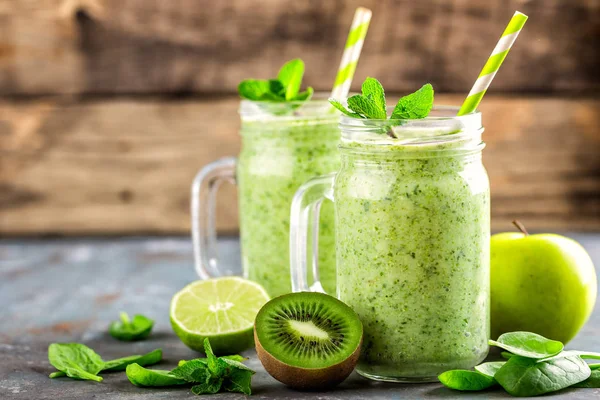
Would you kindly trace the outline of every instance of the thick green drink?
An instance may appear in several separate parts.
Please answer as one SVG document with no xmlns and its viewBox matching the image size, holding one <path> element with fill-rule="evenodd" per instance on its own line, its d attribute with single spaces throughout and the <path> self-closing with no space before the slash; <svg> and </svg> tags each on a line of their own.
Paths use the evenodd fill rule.
<svg viewBox="0 0 600 400">
<path fill-rule="evenodd" d="M 362 375 L 379 380 L 414 382 L 436 380 L 440 373 L 450 369 L 469 369 L 484 359 L 488 351 L 489 325 L 489 246 L 490 224 L 489 182 L 481 160 L 482 142 L 480 113 L 456 118 L 454 109 L 437 108 L 426 119 L 410 121 L 394 128 L 396 139 L 377 132 L 389 130 L 383 121 L 342 118 L 341 169 L 337 174 L 303 189 L 313 200 L 316 195 L 312 188 L 319 188 L 335 201 L 337 265 L 337 297 L 355 310 L 363 322 L 364 340 L 357 370 Z"/>
<path fill-rule="evenodd" d="M 337 148 L 340 136 L 338 126 L 339 114 L 332 111 L 327 101 L 318 99 L 304 102 L 267 103 L 243 100 L 240 107 L 242 147 L 238 161 L 230 159 L 212 181 L 225 178 L 234 178 L 239 188 L 239 211 L 242 264 L 244 276 L 262 285 L 272 297 L 291 292 L 289 257 L 289 215 L 292 198 L 300 185 L 310 178 L 339 170 L 340 158 Z M 321 281 L 328 290 L 335 291 L 334 217 L 332 204 L 326 204 L 321 212 L 319 239 L 319 260 Z M 220 272 L 209 269 L 216 263 L 216 256 L 211 256 L 210 235 L 199 235 L 200 248 L 198 252 L 205 258 L 197 261 L 197 265 L 207 266 L 207 275 L 212 276 Z M 204 179 L 207 193 L 215 185 L 210 183 L 213 173 L 206 171 Z M 206 194 L 204 202 L 210 210 L 211 196 Z M 207 216 L 207 227 L 212 217 Z M 202 222 L 202 215 L 197 219 Z"/>
</svg>

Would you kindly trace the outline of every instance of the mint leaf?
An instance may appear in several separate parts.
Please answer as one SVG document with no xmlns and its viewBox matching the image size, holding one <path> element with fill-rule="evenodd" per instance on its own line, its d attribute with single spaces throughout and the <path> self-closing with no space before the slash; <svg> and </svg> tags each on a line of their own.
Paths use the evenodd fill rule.
<svg viewBox="0 0 600 400">
<path fill-rule="evenodd" d="M 222 386 L 223 382 L 223 378 L 209 378 L 207 381 L 194 386 L 191 389 L 192 393 L 197 395 L 208 394 L 214 394 L 219 392 Z"/>
<path fill-rule="evenodd" d="M 230 374 L 225 380 L 223 384 L 224 389 L 230 392 L 236 392 L 243 393 L 247 395 L 251 395 L 251 382 L 252 376 L 254 372 L 250 370 L 240 369 L 233 369 Z"/>
<path fill-rule="evenodd" d="M 101 382 L 102 378 L 96 375 L 104 368 L 104 363 L 101 357 L 90 348 L 82 344 L 76 343 L 64 343 L 66 344 L 52 343 L 48 349 L 48 358 L 51 365 L 71 378 Z M 54 373 L 49 377 L 54 378 L 63 375 Z"/>
<path fill-rule="evenodd" d="M 380 108 L 372 97 L 367 97 L 360 95 L 355 95 L 348 98 L 347 102 L 350 109 L 356 113 L 368 118 L 373 119 L 386 119 L 387 117 L 385 111 Z"/>
<path fill-rule="evenodd" d="M 329 101 L 334 107 L 346 115 L 356 118 L 363 118 L 360 114 L 349 111 L 342 103 L 338 101 L 333 98 L 330 98 Z"/>
<path fill-rule="evenodd" d="M 420 89 L 413 93 L 403 97 L 399 100 L 391 115 L 390 119 L 418 119 L 425 118 L 432 109 L 434 97 L 434 91 L 431 84 L 425 84 Z"/>
<path fill-rule="evenodd" d="M 238 86 L 238 92 L 241 97 L 249 100 L 258 101 L 263 100 L 264 95 L 270 93 L 270 82 L 266 80 L 261 80 L 249 79 L 241 82 Z"/>
<path fill-rule="evenodd" d="M 304 63 L 301 59 L 294 59 L 285 63 L 281 68 L 278 75 L 278 80 L 282 83 L 285 90 L 285 100 L 289 101 L 295 99 L 299 92 L 305 68 Z"/>
<path fill-rule="evenodd" d="M 308 87 L 306 91 L 299 93 L 298 94 L 294 99 L 294 101 L 306 101 L 312 98 L 314 91 L 312 87 Z"/>
<path fill-rule="evenodd" d="M 264 100 L 276 99 L 276 101 L 281 101 L 285 100 L 286 90 L 285 86 L 280 80 L 276 79 L 271 79 L 267 82 L 269 82 L 269 93 L 264 94 L 261 99 Z"/>
<path fill-rule="evenodd" d="M 157 349 L 144 355 L 134 355 L 117 359 L 106 361 L 104 366 L 101 372 L 125 371 L 128 365 L 135 363 L 141 366 L 146 366 L 155 364 L 161 361 L 162 357 L 162 349 Z"/>
<path fill-rule="evenodd" d="M 176 368 L 171 371 L 172 374 L 191 383 L 202 383 L 206 382 L 212 375 L 207 364 L 203 361 L 199 360 L 191 360 Z"/>
<path fill-rule="evenodd" d="M 189 383 L 168 371 L 162 370 L 150 370 L 144 368 L 138 364 L 134 363 L 127 366 L 126 369 L 126 375 L 130 382 L 136 386 L 141 387 L 159 387 L 181 385 Z"/>
<path fill-rule="evenodd" d="M 142 340 L 148 337 L 153 327 L 154 321 L 142 315 L 135 315 L 131 321 L 126 312 L 121 312 L 120 317 L 120 321 L 116 321 L 110 324 L 109 331 L 110 335 L 119 340 L 126 341 Z"/>
<path fill-rule="evenodd" d="M 363 97 L 367 97 L 373 100 L 375 104 L 384 116 L 381 120 L 387 118 L 386 105 L 386 101 L 385 97 L 384 90 L 380 82 L 376 79 L 371 77 L 367 77 L 362 85 L 362 91 Z"/>
</svg>

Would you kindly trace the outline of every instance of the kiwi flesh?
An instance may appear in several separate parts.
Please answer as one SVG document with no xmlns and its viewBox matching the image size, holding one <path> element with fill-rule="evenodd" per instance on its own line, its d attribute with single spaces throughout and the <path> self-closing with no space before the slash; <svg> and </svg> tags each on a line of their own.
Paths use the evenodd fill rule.
<svg viewBox="0 0 600 400">
<path fill-rule="evenodd" d="M 337 299 L 326 294 L 310 292 L 301 292 L 276 297 L 264 305 L 257 315 L 255 322 L 254 332 L 257 354 L 266 371 L 277 380 L 291 387 L 302 390 L 311 390 L 328 389 L 342 382 L 350 375 L 357 363 L 362 342 L 363 328 L 360 319 L 352 309 Z"/>
</svg>

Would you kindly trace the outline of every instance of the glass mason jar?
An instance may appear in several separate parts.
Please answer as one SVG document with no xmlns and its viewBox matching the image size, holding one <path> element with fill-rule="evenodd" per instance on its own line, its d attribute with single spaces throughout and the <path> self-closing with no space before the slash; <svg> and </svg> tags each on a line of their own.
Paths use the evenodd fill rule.
<svg viewBox="0 0 600 400">
<path fill-rule="evenodd" d="M 215 213 L 216 191 L 220 183 L 226 180 L 238 183 L 240 232 L 242 252 L 242 267 L 244 276 L 262 285 L 272 297 L 291 292 L 289 260 L 289 215 L 292 197 L 300 185 L 310 178 L 339 170 L 340 158 L 337 148 L 340 136 L 338 127 L 339 113 L 333 112 L 325 96 L 316 96 L 315 100 L 304 102 L 271 103 L 242 100 L 240 106 L 242 147 L 239 159 L 225 158 L 209 164 L 198 173 L 192 187 L 192 233 L 197 274 L 203 279 L 224 275 L 231 275 L 235 271 L 225 270 L 218 264 L 215 235 Z M 319 241 L 319 260 L 322 266 L 320 278 L 327 290 L 335 290 L 334 208 L 329 205 L 321 214 Z"/>
<path fill-rule="evenodd" d="M 484 147 L 480 112 L 458 117 L 456 107 L 436 107 L 426 119 L 399 122 L 391 128 L 389 120 L 365 120 L 341 117 L 342 140 L 340 146 L 342 165 L 339 173 L 313 179 L 299 189 L 292 204 L 290 240 L 293 291 L 311 290 L 306 280 L 307 262 L 306 252 L 309 216 L 325 198 L 333 199 L 335 210 L 337 265 L 337 297 L 356 311 L 364 325 L 364 339 L 357 370 L 363 376 L 378 380 L 402 382 L 418 382 L 435 381 L 440 373 L 452 369 L 469 369 L 481 362 L 488 353 L 490 277 L 490 214 L 489 181 L 480 156 Z"/>
</svg>

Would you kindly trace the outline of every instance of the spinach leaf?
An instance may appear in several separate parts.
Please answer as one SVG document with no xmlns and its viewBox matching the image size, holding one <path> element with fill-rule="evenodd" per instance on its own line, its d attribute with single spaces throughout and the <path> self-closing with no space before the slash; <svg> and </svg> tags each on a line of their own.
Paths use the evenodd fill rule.
<svg viewBox="0 0 600 400">
<path fill-rule="evenodd" d="M 126 375 L 130 382 L 136 386 L 143 387 L 159 387 L 180 385 L 187 384 L 187 381 L 176 376 L 169 371 L 161 370 L 151 370 L 144 368 L 136 363 L 127 365 L 126 370 Z"/>
<path fill-rule="evenodd" d="M 578 388 L 600 388 L 600 369 L 596 369 L 591 372 L 591 373 L 590 377 L 583 381 L 571 386 L 571 387 Z"/>
<path fill-rule="evenodd" d="M 572 356 L 540 362 L 534 359 L 517 356 L 512 356 L 496 373 L 494 378 L 509 394 L 520 397 L 535 396 L 560 390 L 581 382 L 587 379 L 591 373 L 590 369 L 584 361 L 578 356 Z"/>
<path fill-rule="evenodd" d="M 506 359 L 510 359 L 513 355 L 514 356 L 512 353 L 506 351 L 502 351 L 501 354 L 502 357 Z"/>
<path fill-rule="evenodd" d="M 496 372 L 506 363 L 501 361 L 499 362 L 490 362 L 484 363 L 474 367 L 476 371 L 477 371 L 485 375 L 492 377 L 494 377 Z"/>
<path fill-rule="evenodd" d="M 505 349 L 516 355 L 530 358 L 541 359 L 553 356 L 561 352 L 564 346 L 561 342 L 548 339 L 540 335 L 529 332 L 518 332 L 503 333 L 496 341 L 490 339 L 489 344 L 495 346 Z"/>
<path fill-rule="evenodd" d="M 445 372 L 438 376 L 438 378 L 443 385 L 451 389 L 462 391 L 481 391 L 494 386 L 496 382 L 494 378 L 485 374 L 476 371 L 462 370 L 451 370 Z"/>
<path fill-rule="evenodd" d="M 162 360 L 162 349 L 157 349 L 144 355 L 134 355 L 117 359 L 106 361 L 104 366 L 102 372 L 124 371 L 128 365 L 135 363 L 141 366 L 146 366 L 156 364 Z"/>
<path fill-rule="evenodd" d="M 57 370 L 72 378 L 86 380 L 91 380 L 100 382 L 104 379 L 96 375 L 102 370 L 104 363 L 101 357 L 90 348 L 82 344 L 76 343 L 64 343 L 66 344 L 52 343 L 48 349 L 48 357 L 50 364 L 54 366 Z M 63 376 L 62 374 L 54 373 L 49 375 L 52 378 Z"/>
<path fill-rule="evenodd" d="M 600 364 L 596 363 L 594 364 L 588 364 L 589 368 L 592 370 L 596 370 L 600 369 Z"/>
<path fill-rule="evenodd" d="M 540 361 L 547 361 L 551 359 L 568 357 L 569 356 L 579 356 L 583 359 L 600 359 L 600 353 L 575 350 L 565 350 L 554 356 L 546 358 L 539 360 Z"/>
<path fill-rule="evenodd" d="M 119 340 L 126 341 L 142 340 L 148 337 L 153 327 L 154 321 L 142 315 L 135 315 L 132 320 L 125 312 L 121 312 L 120 317 L 120 321 L 116 321 L 110 324 L 109 331 L 110 335 Z"/>
</svg>

